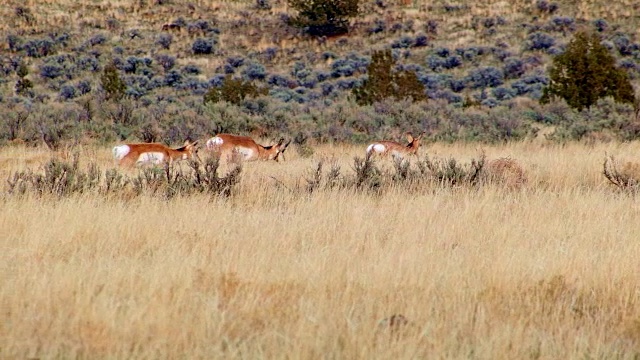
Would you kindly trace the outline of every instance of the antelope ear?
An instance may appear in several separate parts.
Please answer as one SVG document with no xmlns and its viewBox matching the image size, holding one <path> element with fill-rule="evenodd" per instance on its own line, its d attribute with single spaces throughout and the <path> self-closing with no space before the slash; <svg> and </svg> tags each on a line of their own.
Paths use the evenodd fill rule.
<svg viewBox="0 0 640 360">
<path fill-rule="evenodd" d="M 414 141 L 414 139 L 411 132 L 407 132 L 406 135 L 406 139 L 407 137 L 408 142 L 410 142 L 410 143 Z"/>
<path fill-rule="evenodd" d="M 197 147 L 199 142 L 199 140 L 197 140 L 192 143 L 190 144 L 194 147 Z"/>
<path fill-rule="evenodd" d="M 417 140 L 423 139 L 421 138 L 427 133 L 424 131 L 420 133 L 419 136 L 416 137 L 416 141 Z"/>
</svg>

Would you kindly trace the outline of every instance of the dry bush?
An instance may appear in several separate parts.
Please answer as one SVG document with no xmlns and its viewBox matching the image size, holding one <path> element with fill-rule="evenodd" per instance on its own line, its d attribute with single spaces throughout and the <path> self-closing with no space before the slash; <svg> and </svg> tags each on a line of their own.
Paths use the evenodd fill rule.
<svg viewBox="0 0 640 360">
<path fill-rule="evenodd" d="M 188 166 L 186 170 L 177 163 L 165 163 L 163 167 L 145 167 L 140 169 L 137 175 L 132 177 L 121 173 L 116 169 L 109 169 L 104 172 L 104 177 L 98 165 L 91 163 L 86 171 L 80 167 L 79 154 L 75 153 L 71 162 L 67 160 L 54 157 L 43 166 L 42 173 L 30 169 L 14 172 L 7 180 L 7 194 L 19 196 L 34 194 L 38 196 L 54 196 L 59 198 L 93 192 L 103 195 L 114 196 L 125 199 L 143 195 L 158 196 L 168 200 L 179 195 L 185 196 L 196 194 L 210 194 L 214 196 L 230 196 L 234 187 L 240 180 L 241 166 L 236 166 L 224 177 L 218 176 L 219 158 L 209 157 L 203 162 L 193 160 L 188 162 Z"/>
<path fill-rule="evenodd" d="M 603 174 L 609 181 L 621 190 L 624 191 L 636 192 L 640 183 L 640 164 L 632 162 L 626 162 L 620 170 L 614 156 L 608 156 L 603 163 Z"/>
<path fill-rule="evenodd" d="M 431 159 L 427 156 L 424 161 L 417 163 L 421 174 L 442 185 L 453 186 L 476 185 L 480 175 L 486 163 L 485 153 L 481 153 L 478 159 L 474 159 L 468 164 L 460 163 L 453 157 L 446 159 Z"/>
<path fill-rule="evenodd" d="M 498 158 L 500 159 L 495 159 L 488 162 L 482 174 L 483 181 L 486 183 L 493 183 L 502 185 L 507 189 L 520 189 L 526 185 L 527 181 L 527 175 L 524 169 L 516 160 L 509 158 Z"/>
</svg>

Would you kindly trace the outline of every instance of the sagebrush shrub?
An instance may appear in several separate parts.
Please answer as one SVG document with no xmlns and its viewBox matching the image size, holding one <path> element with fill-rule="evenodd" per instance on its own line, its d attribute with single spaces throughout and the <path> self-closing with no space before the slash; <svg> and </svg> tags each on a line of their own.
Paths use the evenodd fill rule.
<svg viewBox="0 0 640 360">
<path fill-rule="evenodd" d="M 506 79 L 517 79 L 525 73 L 525 66 L 524 62 L 520 59 L 515 57 L 509 57 L 504 60 L 504 64 L 503 69 Z"/>
<path fill-rule="evenodd" d="M 242 74 L 246 79 L 251 80 L 264 80 L 267 75 L 267 71 L 264 65 L 255 62 L 251 62 L 243 69 Z"/>
<path fill-rule="evenodd" d="M 606 31 L 609 27 L 607 21 L 601 18 L 598 19 L 594 20 L 593 21 L 593 25 L 597 32 L 602 32 Z"/>
<path fill-rule="evenodd" d="M 75 87 L 70 84 L 66 84 L 61 87 L 59 94 L 60 98 L 64 101 L 66 101 L 74 98 L 77 96 L 77 92 Z"/>
<path fill-rule="evenodd" d="M 539 32 L 534 32 L 528 36 L 528 38 L 525 44 L 525 50 L 545 50 L 550 48 L 555 45 L 555 39 L 550 35 L 545 33 Z"/>
<path fill-rule="evenodd" d="M 418 162 L 418 166 L 422 174 L 428 176 L 439 184 L 447 186 L 468 186 L 477 184 L 480 175 L 485 165 L 486 156 L 483 152 L 478 159 L 472 159 L 471 163 L 467 164 L 462 164 L 453 158 L 443 159 L 436 158 L 432 159 L 427 156 L 424 160 Z"/>
<path fill-rule="evenodd" d="M 504 75 L 503 71 L 494 67 L 491 66 L 487 67 L 480 67 L 470 70 L 467 76 L 467 81 L 471 86 L 473 88 L 477 88 L 496 87 L 503 84 L 504 80 Z"/>
<path fill-rule="evenodd" d="M 101 34 L 96 34 L 89 38 L 87 42 L 88 42 L 88 44 L 92 46 L 101 45 L 105 43 L 107 39 L 105 35 Z"/>
<path fill-rule="evenodd" d="M 40 68 L 40 76 L 47 79 L 54 79 L 63 75 L 64 71 L 63 67 L 55 64 L 45 63 Z"/>
<path fill-rule="evenodd" d="M 210 39 L 197 38 L 193 43 L 191 48 L 192 48 L 193 53 L 197 55 L 202 55 L 211 54 L 213 51 L 214 42 Z"/>
<path fill-rule="evenodd" d="M 161 48 L 168 50 L 170 48 L 173 41 L 173 37 L 171 34 L 165 33 L 161 33 L 156 36 L 156 40 L 155 43 L 161 46 Z"/>
</svg>

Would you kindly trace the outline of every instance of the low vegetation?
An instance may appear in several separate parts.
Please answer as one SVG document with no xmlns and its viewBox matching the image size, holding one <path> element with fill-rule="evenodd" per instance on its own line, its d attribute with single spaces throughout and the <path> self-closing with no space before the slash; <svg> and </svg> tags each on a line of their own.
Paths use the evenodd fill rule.
<svg viewBox="0 0 640 360">
<path fill-rule="evenodd" d="M 214 358 L 305 357 L 363 358 L 468 357 L 497 358 L 633 358 L 640 353 L 637 259 L 637 196 L 632 192 L 619 192 L 602 173 L 602 153 L 615 154 L 622 165 L 638 148 L 638 142 L 612 143 L 589 145 L 516 143 L 484 146 L 480 153 L 474 145 L 435 143 L 425 145 L 420 156 L 399 163 L 389 159 L 365 161 L 363 146 L 317 146 L 310 157 L 299 156 L 292 150 L 285 162 L 245 162 L 240 174 L 217 179 L 234 179 L 230 192 L 205 189 L 213 169 L 200 164 L 200 176 L 188 161 L 175 168 L 113 169 L 108 148 L 78 148 L 79 156 L 52 160 L 49 149 L 16 146 L 0 148 L 0 173 L 15 190 L 3 193 L 0 210 L 1 286 L 0 358 L 89 357 L 93 358 L 202 357 Z M 521 175 L 525 171 L 527 180 L 519 189 L 509 188 L 507 180 Z M 231 175 L 234 168 L 222 163 L 216 172 Z M 618 174 L 632 173 L 633 166 L 620 166 Z M 16 183 L 13 175 L 26 173 L 28 180 Z"/>
</svg>

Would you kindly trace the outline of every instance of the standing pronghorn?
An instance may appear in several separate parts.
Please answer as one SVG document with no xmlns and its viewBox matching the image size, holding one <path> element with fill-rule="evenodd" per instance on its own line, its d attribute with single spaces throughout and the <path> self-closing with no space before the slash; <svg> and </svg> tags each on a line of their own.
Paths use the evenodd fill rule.
<svg viewBox="0 0 640 360">
<path fill-rule="evenodd" d="M 191 143 L 187 140 L 182 147 L 175 149 L 170 148 L 162 144 L 156 143 L 145 143 L 125 144 L 116 146 L 112 149 L 114 158 L 119 165 L 131 166 L 136 165 L 153 164 L 158 165 L 166 162 L 170 163 L 175 160 L 185 160 L 191 158 L 197 157 L 196 148 L 198 141 Z"/>
<path fill-rule="evenodd" d="M 266 146 L 259 145 L 250 137 L 227 134 L 219 134 L 206 141 L 206 148 L 221 157 L 225 157 L 229 160 L 234 160 L 234 156 L 239 156 L 243 161 L 266 160 L 274 160 L 278 161 L 279 156 L 284 157 L 284 152 L 290 143 L 290 141 L 285 144 L 283 137 L 276 145 Z"/>
<path fill-rule="evenodd" d="M 405 133 L 410 144 L 404 145 L 394 141 L 377 141 L 369 145 L 366 150 L 366 157 L 369 158 L 373 155 L 377 154 L 380 155 L 389 155 L 395 158 L 402 159 L 406 155 L 416 155 L 420 145 L 420 141 L 425 132 L 414 138 L 411 132 Z"/>
</svg>

